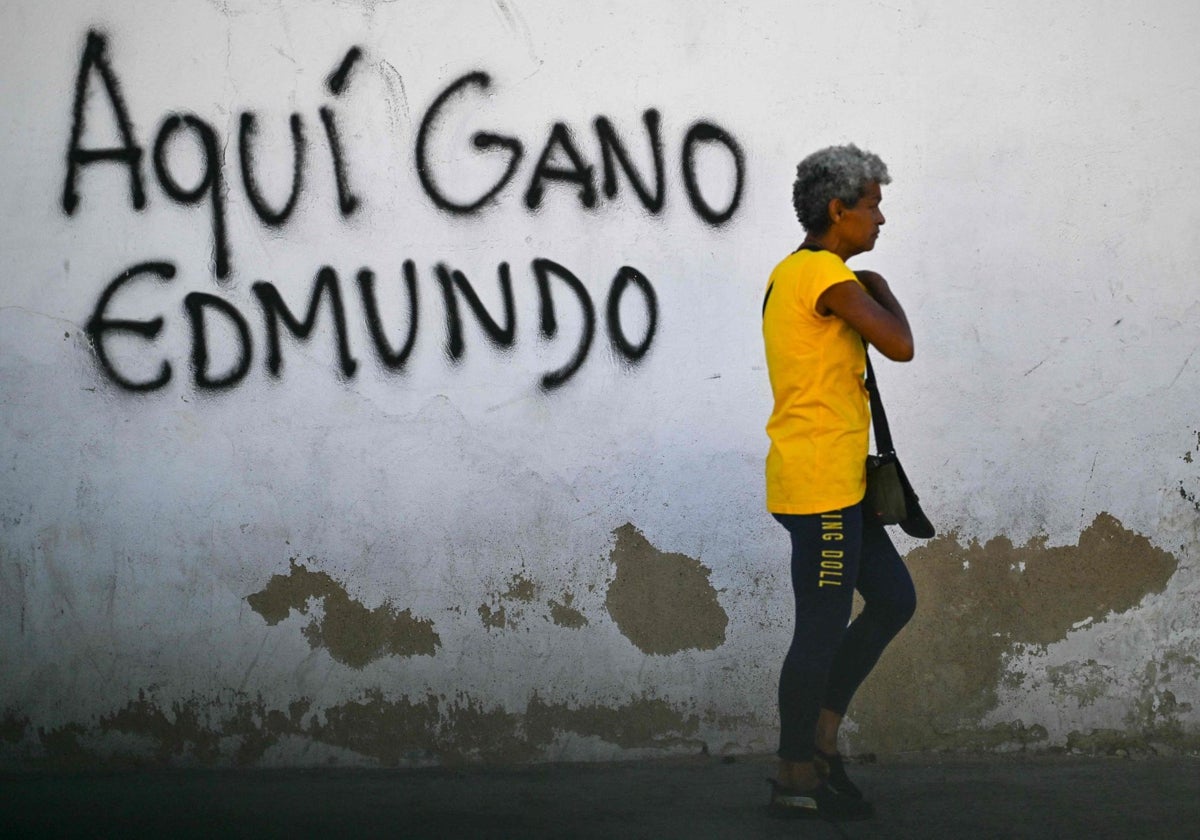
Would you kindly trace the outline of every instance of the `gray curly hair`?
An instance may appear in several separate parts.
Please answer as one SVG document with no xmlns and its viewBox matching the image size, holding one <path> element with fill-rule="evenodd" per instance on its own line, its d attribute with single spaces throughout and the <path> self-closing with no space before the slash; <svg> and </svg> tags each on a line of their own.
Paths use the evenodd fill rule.
<svg viewBox="0 0 1200 840">
<path fill-rule="evenodd" d="M 835 198 L 841 199 L 848 207 L 854 205 L 863 194 L 868 183 L 873 181 L 883 185 L 891 182 L 886 165 L 877 155 L 861 150 L 852 144 L 843 146 L 831 146 L 810 154 L 798 164 L 793 189 L 793 203 L 798 220 L 807 232 L 818 235 L 826 231 L 831 223 L 827 206 Z"/>
</svg>

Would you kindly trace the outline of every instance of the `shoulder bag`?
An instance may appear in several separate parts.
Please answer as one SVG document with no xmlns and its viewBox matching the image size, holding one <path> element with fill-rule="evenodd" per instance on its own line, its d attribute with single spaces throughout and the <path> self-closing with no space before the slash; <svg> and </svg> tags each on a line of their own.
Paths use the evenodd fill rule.
<svg viewBox="0 0 1200 840">
<path fill-rule="evenodd" d="M 877 454 L 867 456 L 866 467 L 867 489 L 863 502 L 864 520 L 883 525 L 899 524 L 902 529 L 911 536 L 928 539 L 936 536 L 935 528 L 920 508 L 919 499 L 905 473 L 896 454 L 868 351 L 866 361 L 866 386 L 868 390 Z"/>
</svg>

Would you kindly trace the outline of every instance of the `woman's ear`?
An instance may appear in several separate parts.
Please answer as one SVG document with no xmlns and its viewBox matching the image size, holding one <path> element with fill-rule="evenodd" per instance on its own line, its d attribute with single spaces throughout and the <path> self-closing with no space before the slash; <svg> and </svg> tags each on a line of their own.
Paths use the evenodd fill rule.
<svg viewBox="0 0 1200 840">
<path fill-rule="evenodd" d="M 828 205 L 828 213 L 831 223 L 835 224 L 839 222 L 847 209 L 843 201 L 839 198 L 833 198 Z"/>
</svg>

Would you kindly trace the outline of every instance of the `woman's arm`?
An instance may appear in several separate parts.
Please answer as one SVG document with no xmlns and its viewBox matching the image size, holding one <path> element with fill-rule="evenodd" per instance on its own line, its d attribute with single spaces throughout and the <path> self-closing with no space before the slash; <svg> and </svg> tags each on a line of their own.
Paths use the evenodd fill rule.
<svg viewBox="0 0 1200 840">
<path fill-rule="evenodd" d="M 912 333 L 903 309 L 883 277 L 876 272 L 858 271 L 856 275 L 861 283 L 846 281 L 831 286 L 818 298 L 817 307 L 822 314 L 833 314 L 841 318 L 885 356 L 893 361 L 906 362 L 914 357 L 914 347 Z"/>
</svg>

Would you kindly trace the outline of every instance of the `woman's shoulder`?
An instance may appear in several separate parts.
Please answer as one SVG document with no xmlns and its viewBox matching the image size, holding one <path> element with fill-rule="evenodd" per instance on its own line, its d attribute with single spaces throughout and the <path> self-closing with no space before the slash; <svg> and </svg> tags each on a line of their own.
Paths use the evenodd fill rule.
<svg viewBox="0 0 1200 840">
<path fill-rule="evenodd" d="M 819 281 L 822 277 L 833 275 L 840 277 L 854 276 L 852 272 L 841 258 L 832 252 L 801 249 L 788 255 L 776 265 L 771 274 L 772 281 L 777 281 L 782 279 Z"/>
</svg>

